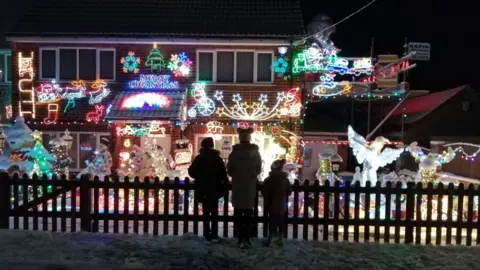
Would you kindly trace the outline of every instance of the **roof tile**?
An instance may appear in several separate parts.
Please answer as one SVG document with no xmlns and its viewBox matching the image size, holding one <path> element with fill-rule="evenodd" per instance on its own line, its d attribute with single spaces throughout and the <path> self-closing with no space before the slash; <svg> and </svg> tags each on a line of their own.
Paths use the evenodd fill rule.
<svg viewBox="0 0 480 270">
<path fill-rule="evenodd" d="M 305 35 L 299 0 L 148 0 L 42 0 L 26 13 L 24 17 L 10 32 L 10 36 L 47 35 L 61 35 L 130 36 L 232 36 L 273 38 L 284 37 L 299 37 Z"/>
</svg>

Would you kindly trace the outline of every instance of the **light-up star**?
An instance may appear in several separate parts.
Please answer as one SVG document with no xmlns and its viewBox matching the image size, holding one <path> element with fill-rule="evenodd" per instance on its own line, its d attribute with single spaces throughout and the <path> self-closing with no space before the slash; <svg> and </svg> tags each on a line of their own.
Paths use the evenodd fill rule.
<svg viewBox="0 0 480 270">
<path fill-rule="evenodd" d="M 219 116 L 221 116 L 225 114 L 225 108 L 217 108 L 216 114 Z"/>
<path fill-rule="evenodd" d="M 257 102 L 253 102 L 250 106 L 250 108 L 254 110 L 258 109 L 259 105 Z"/>
<path fill-rule="evenodd" d="M 214 95 L 214 98 L 217 100 L 222 100 L 223 98 L 223 93 L 224 92 L 220 91 L 217 90 Z"/>
<path fill-rule="evenodd" d="M 279 92 L 277 95 L 277 100 L 282 101 L 285 99 L 285 93 L 283 92 Z"/>
<path fill-rule="evenodd" d="M 266 114 L 268 114 L 270 109 L 266 106 L 261 106 L 261 108 L 262 114 L 268 115 Z"/>
<path fill-rule="evenodd" d="M 232 101 L 235 102 L 239 102 L 243 99 L 240 97 L 240 94 L 234 94 L 232 98 Z"/>
<path fill-rule="evenodd" d="M 241 104 L 241 108 L 246 109 L 248 109 L 250 106 L 249 107 L 248 102 L 242 102 Z"/>
<path fill-rule="evenodd" d="M 268 101 L 267 96 L 266 94 L 261 94 L 259 100 L 261 103 L 264 103 Z"/>
</svg>

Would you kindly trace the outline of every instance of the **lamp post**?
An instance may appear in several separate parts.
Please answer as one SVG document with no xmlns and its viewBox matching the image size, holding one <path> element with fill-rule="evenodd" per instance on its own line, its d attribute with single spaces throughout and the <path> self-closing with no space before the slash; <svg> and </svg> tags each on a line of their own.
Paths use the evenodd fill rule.
<svg viewBox="0 0 480 270">
<path fill-rule="evenodd" d="M 0 127 L 0 156 L 4 155 L 3 154 L 3 151 L 7 137 L 4 133 L 3 130 L 4 129 Z"/>
<path fill-rule="evenodd" d="M 70 136 L 70 132 L 66 128 L 64 135 L 60 138 L 65 142 L 67 154 L 70 151 L 73 144 L 73 137 Z M 67 177 L 68 179 L 69 175 L 69 166 L 66 166 L 65 169 L 65 174 Z"/>
</svg>

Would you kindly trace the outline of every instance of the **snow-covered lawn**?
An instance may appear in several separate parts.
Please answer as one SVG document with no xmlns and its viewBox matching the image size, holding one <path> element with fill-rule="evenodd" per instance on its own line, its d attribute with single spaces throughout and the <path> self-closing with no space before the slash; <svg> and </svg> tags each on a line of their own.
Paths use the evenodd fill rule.
<svg viewBox="0 0 480 270">
<path fill-rule="evenodd" d="M 70 234 L 26 231 L 4 230 L 0 232 L 0 269 L 44 270 L 49 269 L 54 270 L 67 269 L 71 270 L 82 269 L 96 270 L 125 269 L 295 269 L 463 269 L 477 269 L 480 264 L 479 248 L 473 247 L 444 247 L 383 244 L 359 244 L 288 241 L 284 247 L 263 247 L 260 242 L 254 240 L 252 250 L 239 250 L 233 239 L 224 239 L 222 244 L 206 245 L 201 238 L 189 234 L 181 236 L 120 235 L 93 233 L 74 233 Z"/>
</svg>

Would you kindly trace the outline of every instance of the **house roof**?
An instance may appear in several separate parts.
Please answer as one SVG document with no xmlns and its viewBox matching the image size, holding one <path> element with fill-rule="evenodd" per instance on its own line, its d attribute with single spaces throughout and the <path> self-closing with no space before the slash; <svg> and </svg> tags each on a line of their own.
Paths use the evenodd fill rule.
<svg viewBox="0 0 480 270">
<path fill-rule="evenodd" d="M 177 91 L 168 92 L 162 91 L 123 91 L 118 94 L 113 101 L 111 110 L 108 113 L 104 119 L 109 120 L 157 120 L 161 119 L 166 120 L 179 120 L 182 116 L 182 110 L 185 98 L 185 94 Z M 140 107 L 138 108 L 134 106 L 124 106 L 126 101 L 135 97 L 136 95 L 146 94 L 143 99 L 139 99 Z M 145 104 L 144 102 L 150 101 L 156 103 L 152 96 L 160 96 L 160 100 L 164 97 L 168 99 L 167 105 L 160 106 Z"/>
<path fill-rule="evenodd" d="M 459 87 L 422 96 L 409 99 L 405 100 L 403 105 L 402 105 L 394 111 L 392 115 L 411 114 L 420 114 L 424 116 L 434 110 L 448 100 L 457 94 L 461 91 L 469 87 L 465 85 Z M 384 116 L 388 115 L 395 105 L 392 105 L 391 107 L 385 110 Z"/>
<path fill-rule="evenodd" d="M 178 36 L 187 37 L 242 37 L 287 38 L 300 37 L 305 35 L 304 27 L 300 5 L 298 0 L 151 0 L 43 0 L 37 2 L 7 35 L 14 36 L 73 36 L 142 37 Z"/>
</svg>

